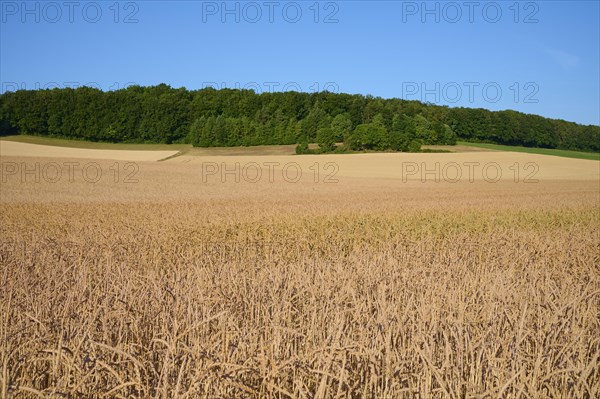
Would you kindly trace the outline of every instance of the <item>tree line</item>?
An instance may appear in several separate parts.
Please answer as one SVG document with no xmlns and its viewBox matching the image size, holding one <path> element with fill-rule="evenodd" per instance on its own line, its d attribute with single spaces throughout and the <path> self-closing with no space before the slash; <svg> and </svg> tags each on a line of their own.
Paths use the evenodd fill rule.
<svg viewBox="0 0 600 399">
<path fill-rule="evenodd" d="M 148 87 L 134 86 L 119 90 L 106 92 L 88 87 L 8 92 L 0 95 L 0 135 L 26 134 L 98 141 L 138 143 L 189 143 L 201 147 L 299 144 L 300 153 L 310 143 L 318 143 L 322 151 L 334 151 L 337 143 L 343 142 L 347 150 L 379 150 L 416 151 L 422 144 L 454 144 L 457 139 L 501 144 L 600 152 L 600 126 L 585 125 L 507 110 L 494 112 L 483 109 L 455 108 L 399 99 L 385 99 L 371 96 L 329 93 L 276 92 L 258 94 L 250 90 L 208 88 L 194 91 L 162 85 Z"/>
</svg>

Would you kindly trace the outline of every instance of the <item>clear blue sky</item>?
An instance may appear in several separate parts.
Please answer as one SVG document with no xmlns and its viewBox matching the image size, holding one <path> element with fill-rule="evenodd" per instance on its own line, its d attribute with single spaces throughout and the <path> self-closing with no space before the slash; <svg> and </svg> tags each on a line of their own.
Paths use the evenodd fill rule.
<svg viewBox="0 0 600 399">
<path fill-rule="evenodd" d="M 129 84 L 152 85 L 162 83 L 195 89 L 210 85 L 253 88 L 258 91 L 290 89 L 308 91 L 323 90 L 422 100 L 452 106 L 480 107 L 494 110 L 511 109 L 588 124 L 600 124 L 600 7 L 598 1 L 497 1 L 418 2 L 404 1 L 295 1 L 217 2 L 195 1 L 87 1 L 27 2 L 1 0 L 0 72 L 3 91 L 26 88 L 93 84 L 106 91 Z"/>
</svg>

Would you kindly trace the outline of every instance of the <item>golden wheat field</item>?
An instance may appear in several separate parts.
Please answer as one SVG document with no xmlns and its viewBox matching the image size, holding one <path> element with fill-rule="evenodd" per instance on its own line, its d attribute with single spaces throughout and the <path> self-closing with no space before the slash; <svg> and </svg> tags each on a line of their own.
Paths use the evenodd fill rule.
<svg viewBox="0 0 600 399">
<path fill-rule="evenodd" d="M 600 398 L 600 163 L 528 154 L 475 152 L 460 154 L 385 154 L 309 156 L 177 157 L 161 162 L 131 162 L 98 159 L 3 156 L 0 198 L 0 398 L 595 398 Z M 481 168 L 496 163 L 483 174 Z"/>
</svg>

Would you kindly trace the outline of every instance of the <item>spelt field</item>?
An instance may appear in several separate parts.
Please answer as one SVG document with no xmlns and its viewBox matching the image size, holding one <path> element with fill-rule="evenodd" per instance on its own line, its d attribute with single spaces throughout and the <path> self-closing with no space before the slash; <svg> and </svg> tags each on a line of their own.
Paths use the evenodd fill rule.
<svg viewBox="0 0 600 399">
<path fill-rule="evenodd" d="M 166 161 L 127 163 L 113 160 L 2 156 L 2 186 L 0 192 L 0 398 L 596 398 L 600 396 L 600 188 L 598 162 L 527 154 L 475 152 L 462 154 L 386 154 L 307 156 L 176 157 Z M 504 175 L 499 180 L 477 175 L 472 181 L 428 174 L 401 172 L 403 165 L 426 162 L 428 170 L 468 161 L 497 163 Z M 298 182 L 281 172 L 289 162 L 296 162 L 303 173 Z M 263 177 L 255 181 L 242 169 L 252 163 L 259 164 Z M 524 182 L 528 162 L 538 165 L 534 180 Z M 98 179 L 84 172 L 93 161 L 102 176 Z M 522 173 L 516 182 L 511 167 L 517 162 Z"/>
</svg>

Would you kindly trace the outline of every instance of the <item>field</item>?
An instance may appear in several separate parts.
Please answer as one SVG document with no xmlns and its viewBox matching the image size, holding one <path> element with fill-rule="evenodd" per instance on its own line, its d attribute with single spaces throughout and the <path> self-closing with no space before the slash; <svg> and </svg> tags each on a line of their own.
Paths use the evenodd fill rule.
<svg viewBox="0 0 600 399">
<path fill-rule="evenodd" d="M 469 152 L 449 154 L 370 154 L 299 156 L 269 153 L 255 154 L 187 153 L 159 162 L 156 152 L 136 161 L 113 150 L 99 158 L 86 153 L 28 154 L 3 153 L 0 198 L 0 397 L 5 398 L 464 398 L 598 398 L 600 389 L 600 162 L 514 152 Z"/>
<path fill-rule="evenodd" d="M 94 142 L 79 140 L 72 140 L 48 137 L 26 135 L 4 136 L 0 141 L 0 145 L 9 142 L 31 144 L 64 148 L 78 148 L 83 149 L 128 151 L 168 151 L 197 156 L 214 155 L 291 155 L 295 154 L 296 145 L 277 145 L 245 147 L 218 147 L 204 148 L 194 147 L 190 144 L 139 144 Z M 20 148 L 20 154 L 24 153 L 23 148 Z M 317 145 L 310 145 L 314 148 Z M 37 154 L 30 154 L 34 156 Z"/>
<path fill-rule="evenodd" d="M 522 152 L 526 153 L 548 155 L 580 159 L 600 160 L 600 154 L 598 153 L 584 152 L 568 150 L 536 148 L 517 146 L 511 146 L 494 144 L 459 142 L 458 144 L 461 146 L 500 151 L 505 151 Z"/>
<path fill-rule="evenodd" d="M 183 155 L 199 156 L 226 155 L 236 156 L 241 155 L 295 155 L 295 145 L 278 145 L 243 147 L 217 147 L 205 148 L 193 147 L 189 144 L 135 144 L 92 142 L 80 140 L 71 140 L 49 137 L 24 135 L 3 137 L 0 141 L 5 142 L 12 142 L 69 148 L 75 148 L 109 150 L 161 151 L 175 151 Z M 423 145 L 423 150 L 433 150 L 456 153 L 473 152 L 504 151 L 556 156 L 579 159 L 594 160 L 600 160 L 600 154 L 595 153 L 565 150 L 537 148 L 481 143 L 459 142 L 455 146 L 442 145 Z M 317 148 L 316 144 L 311 144 L 310 148 Z"/>
<path fill-rule="evenodd" d="M 99 149 L 112 150 L 122 150 L 165 151 L 185 151 L 193 147 L 188 144 L 139 144 L 95 142 L 80 140 L 71 140 L 52 137 L 27 135 L 21 134 L 20 135 L 8 136 L 2 137 L 0 141 L 5 142 L 14 142 L 68 148 Z"/>
<path fill-rule="evenodd" d="M 64 158 L 97 159 L 111 159 L 121 161 L 157 161 L 177 155 L 178 151 L 174 150 L 166 151 L 159 151 L 111 149 L 95 149 L 33 144 L 10 141 L 0 141 L 0 155 L 4 157 L 17 156 L 25 154 L 29 157 Z"/>
</svg>

